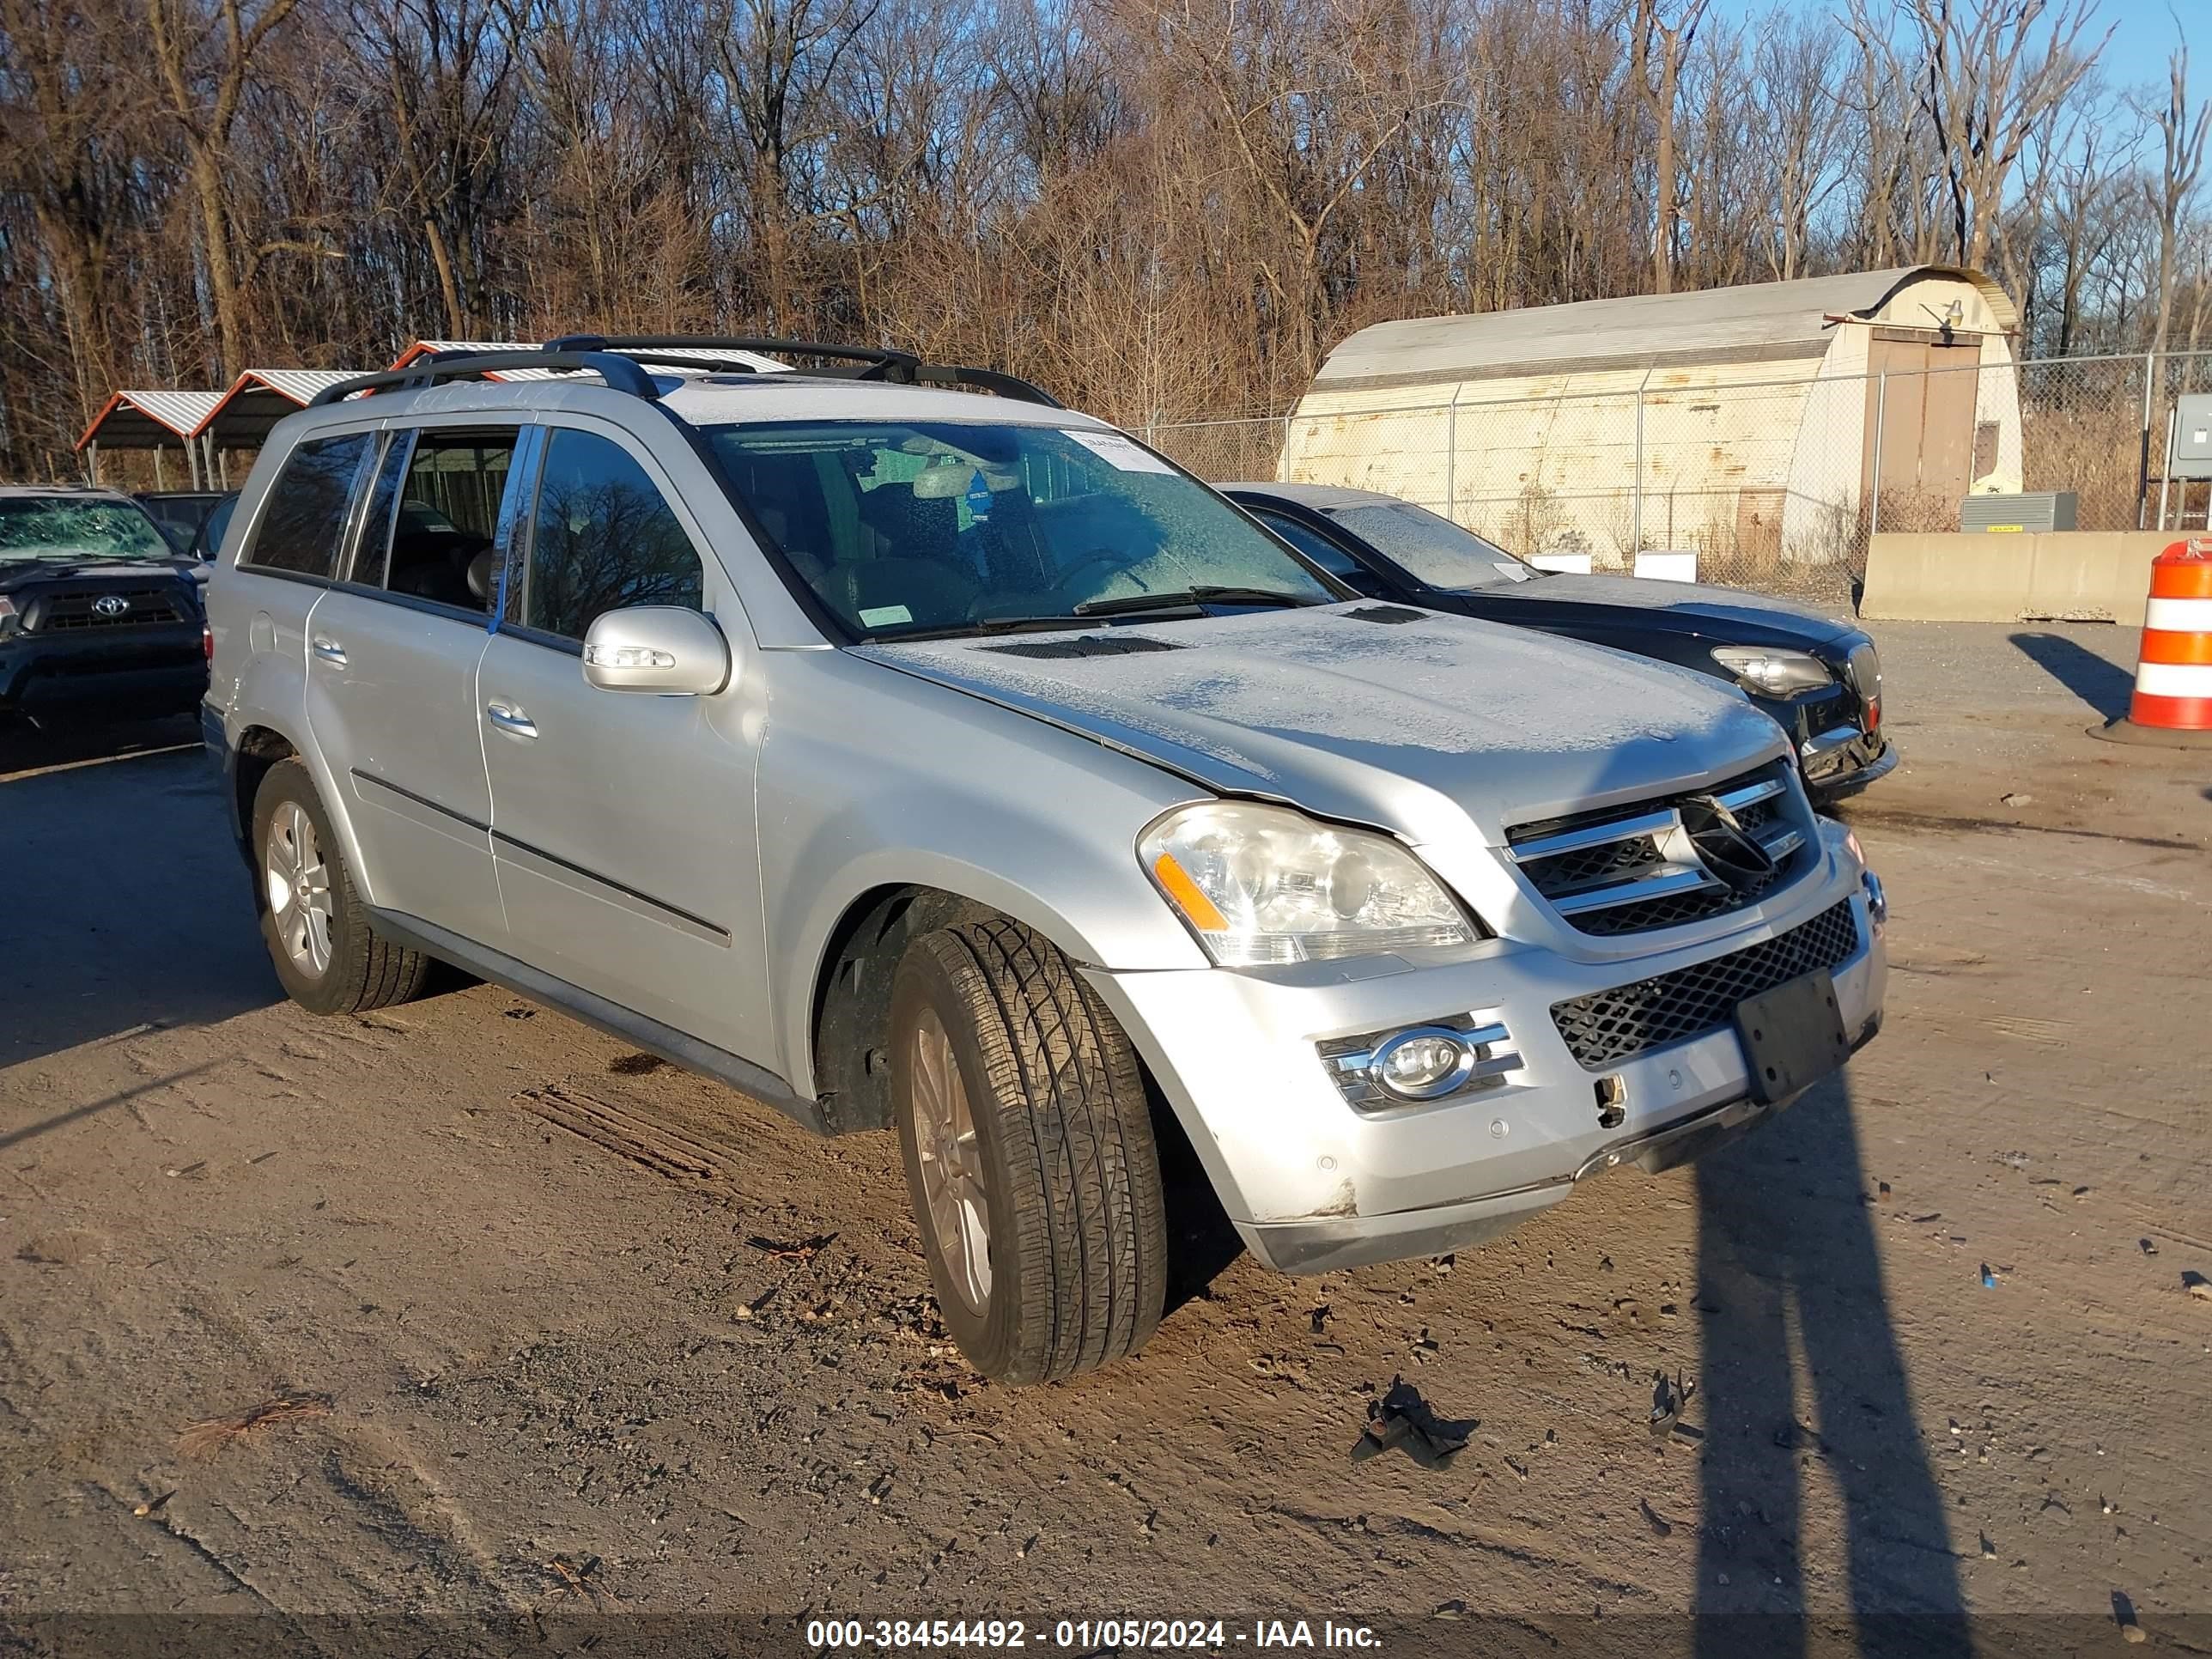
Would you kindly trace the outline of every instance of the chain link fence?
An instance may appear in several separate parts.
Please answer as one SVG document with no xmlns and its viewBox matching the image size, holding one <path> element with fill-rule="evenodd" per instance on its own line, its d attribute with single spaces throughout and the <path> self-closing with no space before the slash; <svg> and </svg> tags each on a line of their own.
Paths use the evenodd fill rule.
<svg viewBox="0 0 2212 1659">
<path fill-rule="evenodd" d="M 1960 531 L 1963 521 L 2033 524 L 2011 496 L 2049 491 L 2073 496 L 2074 528 L 2111 531 L 2200 522 L 2212 501 L 2161 480 L 2168 420 L 2180 394 L 2212 389 L 2212 350 L 1975 364 L 1789 376 L 1776 364 L 1582 373 L 1577 388 L 1547 396 L 1488 400 L 1464 384 L 1453 398 L 1272 416 L 1156 422 L 1142 428 L 1147 441 L 1209 481 L 1285 479 L 1376 489 L 1429 507 L 1519 555 L 1567 568 L 1632 572 L 1639 553 L 1694 553 L 1698 580 L 1826 598 L 1848 597 L 1863 572 L 1869 538 L 1880 532 Z"/>
</svg>

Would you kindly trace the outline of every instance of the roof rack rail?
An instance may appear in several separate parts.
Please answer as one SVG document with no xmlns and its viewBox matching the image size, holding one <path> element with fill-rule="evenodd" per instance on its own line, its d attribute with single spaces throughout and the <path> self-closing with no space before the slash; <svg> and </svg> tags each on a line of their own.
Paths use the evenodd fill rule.
<svg viewBox="0 0 2212 1659">
<path fill-rule="evenodd" d="M 982 368 L 932 364 L 904 351 L 756 337 L 605 337 L 573 334 L 550 341 L 543 348 L 495 352 L 449 351 L 428 354 L 404 368 L 363 375 L 334 384 L 314 393 L 307 407 L 323 407 L 359 394 L 389 389 L 420 389 L 447 381 L 478 378 L 522 369 L 594 372 L 612 389 L 652 401 L 664 394 L 643 366 L 648 364 L 757 373 L 759 366 L 734 356 L 717 361 L 710 355 L 717 350 L 827 358 L 851 367 L 817 372 L 848 378 L 906 384 L 969 387 L 1054 409 L 1065 407 L 1044 390 L 1016 376 Z"/>
<path fill-rule="evenodd" d="M 547 350 L 568 353 L 621 353 L 635 361 L 697 368 L 703 366 L 700 354 L 724 350 L 779 356 L 811 356 L 851 366 L 827 372 L 848 378 L 913 385 L 933 385 L 969 387 L 1055 409 L 1065 405 L 1035 384 L 1001 371 L 980 368 L 927 363 L 915 354 L 890 348 L 873 348 L 769 337 L 604 336 L 575 333 L 547 341 Z M 757 366 L 732 357 L 725 366 L 738 372 L 758 372 Z"/>
<path fill-rule="evenodd" d="M 530 349 L 502 352 L 448 352 L 427 355 L 405 368 L 359 376 L 321 389 L 309 400 L 308 408 L 330 405 L 357 394 L 386 389 L 421 389 L 443 381 L 478 378 L 504 370 L 531 369 L 567 370 L 598 373 L 608 386 L 646 399 L 658 399 L 661 391 L 634 357 L 599 351 Z"/>
</svg>

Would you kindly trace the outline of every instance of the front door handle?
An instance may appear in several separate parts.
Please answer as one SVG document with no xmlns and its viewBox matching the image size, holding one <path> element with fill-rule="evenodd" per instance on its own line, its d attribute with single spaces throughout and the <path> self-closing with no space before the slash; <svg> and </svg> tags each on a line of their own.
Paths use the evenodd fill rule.
<svg viewBox="0 0 2212 1659">
<path fill-rule="evenodd" d="M 492 702 L 486 705 L 486 715 L 495 729 L 506 735 L 520 739 L 533 739 L 539 735 L 538 727 L 524 711 L 504 702 Z"/>
<path fill-rule="evenodd" d="M 345 650 L 340 642 L 328 636 L 316 635 L 312 640 L 312 649 L 317 657 L 334 665 L 342 667 L 347 665 L 348 659 Z"/>
</svg>

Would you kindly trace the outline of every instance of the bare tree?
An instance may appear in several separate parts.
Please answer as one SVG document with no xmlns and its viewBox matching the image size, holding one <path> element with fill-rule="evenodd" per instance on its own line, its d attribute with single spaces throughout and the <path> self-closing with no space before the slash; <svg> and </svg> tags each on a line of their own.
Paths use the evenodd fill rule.
<svg viewBox="0 0 2212 1659">
<path fill-rule="evenodd" d="M 2007 185 L 2025 147 L 2084 79 L 2109 33 L 2085 52 L 2082 44 L 2094 11 L 2096 0 L 1898 0 L 1909 44 L 1901 48 L 1869 9 L 1869 0 L 1851 0 L 1851 26 L 1863 49 L 1911 88 L 1934 143 L 1953 257 L 1972 267 L 1985 262 L 1991 232 L 2004 206 Z"/>
<path fill-rule="evenodd" d="M 295 9 L 298 0 L 264 0 L 249 15 L 246 0 L 143 0 L 143 14 L 165 111 L 181 138 L 188 159 L 187 173 L 199 208 L 203 259 L 216 322 L 218 370 L 228 375 L 243 367 L 247 326 L 242 293 L 264 256 L 284 250 L 284 243 L 264 244 L 241 259 L 237 248 L 228 170 L 233 135 L 264 46 Z"/>
<path fill-rule="evenodd" d="M 2188 49 L 2185 42 L 2177 46 L 2170 58 L 2168 96 L 2154 118 L 2162 143 L 2162 167 L 2150 187 L 2158 233 L 2158 252 L 2154 325 L 2151 336 L 2151 350 L 2159 355 L 2166 350 L 2175 299 L 2176 258 L 2182 232 L 2182 210 L 2194 192 L 2203 167 L 2208 137 L 2212 135 L 2212 104 L 2200 105 L 2191 115 L 2187 89 Z"/>
<path fill-rule="evenodd" d="M 1659 0 L 1635 0 L 1633 82 L 1652 123 L 1655 220 L 1652 248 L 1653 291 L 1662 295 L 1672 291 L 1680 207 L 1677 170 L 1676 111 L 1681 67 L 1702 19 L 1707 0 L 1685 0 L 1671 22 L 1662 14 Z"/>
</svg>

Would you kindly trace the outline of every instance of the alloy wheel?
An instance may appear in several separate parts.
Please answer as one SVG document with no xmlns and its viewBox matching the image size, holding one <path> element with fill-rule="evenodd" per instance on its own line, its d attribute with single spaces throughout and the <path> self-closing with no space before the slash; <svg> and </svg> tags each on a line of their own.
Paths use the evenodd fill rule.
<svg viewBox="0 0 2212 1659">
<path fill-rule="evenodd" d="M 296 969 L 311 978 L 319 978 L 328 969 L 332 956 L 331 937 L 333 910 L 329 873 L 313 820 L 298 802 L 282 801 L 271 818 L 264 848 L 264 868 L 268 902 L 277 936 Z"/>
<path fill-rule="evenodd" d="M 981 1150 L 969 1093 L 947 1034 L 934 1011 L 924 1009 L 915 1026 L 908 1055 L 915 1145 L 929 1220 L 950 1279 L 970 1312 L 981 1316 L 988 1305 L 992 1285 L 988 1212 Z"/>
</svg>

